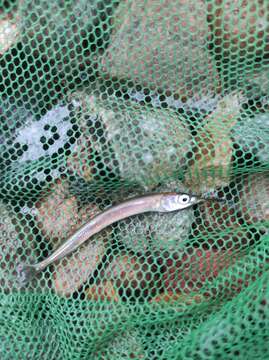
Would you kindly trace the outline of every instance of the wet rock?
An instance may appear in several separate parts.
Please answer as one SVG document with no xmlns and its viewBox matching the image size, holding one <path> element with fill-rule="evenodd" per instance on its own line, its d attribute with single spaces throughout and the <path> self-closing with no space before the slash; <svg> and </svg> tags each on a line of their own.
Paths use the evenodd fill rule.
<svg viewBox="0 0 269 360">
<path fill-rule="evenodd" d="M 114 301 L 114 302 L 130 300 L 136 300 L 143 301 L 150 296 L 154 296 L 160 284 L 160 276 L 158 272 L 158 266 L 154 263 L 154 258 L 150 256 L 146 257 L 140 257 L 127 253 L 122 253 L 117 256 L 111 256 L 108 260 L 107 267 L 103 269 L 97 277 L 95 285 L 91 285 L 87 292 L 88 299 L 99 301 Z"/>
<path fill-rule="evenodd" d="M 269 113 L 261 113 L 254 116 L 237 122 L 237 124 L 233 127 L 232 131 L 232 135 L 236 144 L 237 144 L 242 151 L 250 153 L 254 155 L 261 164 L 266 165 L 269 163 Z"/>
<path fill-rule="evenodd" d="M 198 295 L 206 281 L 211 281 L 216 278 L 221 270 L 226 269 L 234 263 L 236 259 L 236 255 L 231 251 L 194 249 L 196 248 L 188 248 L 184 253 L 171 255 L 169 257 L 164 263 L 166 268 L 163 275 L 162 279 L 165 292 L 177 294 L 190 294 L 197 291 Z"/>
<path fill-rule="evenodd" d="M 115 237 L 118 242 L 135 252 L 144 253 L 147 251 L 154 252 L 164 250 L 174 251 L 184 246 L 189 237 L 192 225 L 194 221 L 194 213 L 193 208 L 187 208 L 187 209 L 170 213 L 147 213 L 132 217 L 122 221 L 119 224 L 119 230 Z M 180 181 L 171 181 L 165 185 L 156 188 L 155 192 L 167 192 L 172 191 L 183 192 L 187 190 Z"/>
<path fill-rule="evenodd" d="M 203 297 L 199 295 L 189 296 L 186 295 L 181 293 L 174 293 L 176 292 L 170 290 L 164 293 L 162 293 L 158 295 L 151 300 L 151 302 L 155 303 L 154 302 L 166 304 L 181 303 L 185 305 L 191 305 L 199 303 L 203 301 Z"/>
<path fill-rule="evenodd" d="M 49 193 L 45 194 L 35 205 L 30 211 L 35 217 L 38 226 L 47 241 L 47 247 L 50 247 L 50 253 L 60 246 L 64 242 L 82 226 L 101 211 L 95 204 L 91 203 L 80 205 L 76 197 L 69 192 L 69 185 L 66 181 L 58 180 L 51 188 Z M 79 289 L 93 273 L 105 253 L 106 249 L 105 244 L 106 238 L 103 232 L 88 240 L 84 245 L 80 246 L 75 253 L 54 264 L 54 269 L 51 281 L 51 286 L 57 294 L 68 297 Z"/>
<path fill-rule="evenodd" d="M 101 261 L 104 254 L 106 250 L 105 243 L 106 238 L 102 235 L 98 235 L 90 239 L 83 245 L 79 247 L 77 251 L 61 261 L 61 262 L 54 265 L 54 270 L 52 276 L 52 281 L 51 286 L 57 294 L 67 297 L 79 290 L 79 289 L 95 271 L 98 265 Z"/>
<path fill-rule="evenodd" d="M 183 101 L 176 94 L 166 95 L 160 94 L 156 91 L 148 89 L 141 89 L 141 86 L 127 88 L 128 89 L 127 93 L 131 100 L 143 104 L 148 103 L 154 107 L 160 108 L 165 106 L 169 108 L 183 111 L 188 115 L 193 116 L 197 118 L 201 121 L 205 116 L 205 114 L 211 113 L 217 106 L 218 100 L 219 95 L 215 96 L 206 95 L 202 97 L 193 97 Z"/>
<path fill-rule="evenodd" d="M 194 233 L 196 237 L 205 238 L 213 236 L 208 234 L 204 236 L 204 233 L 215 232 L 217 238 L 221 238 L 221 236 L 228 236 L 232 230 L 235 235 L 235 229 L 239 229 L 244 223 L 239 210 L 240 209 L 239 202 L 239 192 L 241 188 L 241 180 L 240 177 L 234 179 L 227 185 L 229 186 L 221 187 L 212 194 L 215 197 L 223 200 L 221 201 L 213 201 L 209 200 L 200 204 L 198 213 L 197 214 L 198 218 L 196 220 Z M 210 197 L 211 193 L 208 193 L 208 197 Z"/>
<path fill-rule="evenodd" d="M 53 180 L 57 179 L 64 170 L 64 156 L 66 151 L 70 151 L 75 141 L 75 137 L 79 135 L 79 130 L 72 112 L 75 107 L 72 103 L 59 104 L 50 110 L 43 116 L 39 119 L 35 118 L 30 112 L 26 110 L 24 105 L 18 106 L 4 103 L 2 117 L 4 122 L 2 135 L 1 148 L 1 166 L 3 171 L 1 179 L 1 192 L 2 196 L 16 198 L 33 198 L 37 196 L 42 188 Z M 15 122 L 18 117 L 19 121 Z"/>
<path fill-rule="evenodd" d="M 149 189 L 157 185 L 160 181 L 176 175 L 179 176 L 186 162 L 186 154 L 191 148 L 191 141 L 190 132 L 184 119 L 174 112 L 166 110 L 154 110 L 139 106 L 128 102 L 97 99 L 97 96 L 89 96 L 82 93 L 76 95 L 83 100 L 82 107 L 84 109 L 84 116 L 81 120 L 81 128 L 85 130 L 84 136 L 89 137 L 94 147 L 99 154 L 104 164 L 125 180 L 142 185 L 145 189 Z M 103 130 L 98 133 L 98 129 L 92 130 L 94 123 L 98 124 L 98 128 L 103 124 Z M 94 133 L 89 134 L 90 130 Z M 91 125 L 87 126 L 90 121 Z"/>
<path fill-rule="evenodd" d="M 108 40 L 108 30 L 105 24 L 112 13 L 116 5 L 108 1 L 100 2 L 98 1 L 90 3 L 86 0 L 72 0 L 67 3 L 60 1 L 56 1 L 52 3 L 34 3 L 29 0 L 19 0 L 19 9 L 23 17 L 23 27 L 26 35 L 33 41 L 39 39 L 42 46 L 46 37 L 54 41 L 48 43 L 47 50 L 48 55 L 51 56 L 53 50 L 59 53 L 59 45 L 63 47 L 61 56 L 63 60 L 68 50 L 64 46 L 70 46 L 70 42 L 74 45 L 81 45 L 81 35 L 87 42 L 91 36 L 92 45 L 94 45 L 96 36 L 100 39 L 100 31 L 104 30 L 102 41 L 99 42 L 99 47 L 104 44 L 105 40 Z M 84 46 L 85 51 L 87 55 L 95 53 L 97 46 L 92 46 L 90 51 Z M 82 49 L 77 48 L 77 54 L 73 54 L 69 61 L 74 62 L 74 56 L 81 56 Z M 99 27 L 99 34 L 96 27 Z"/>
<path fill-rule="evenodd" d="M 91 141 L 89 137 L 82 135 L 77 141 L 71 154 L 67 159 L 67 168 L 71 175 L 75 175 L 77 177 L 83 178 L 87 182 L 93 180 L 93 172 L 95 161 L 94 153 L 92 149 Z"/>
<path fill-rule="evenodd" d="M 117 288 L 112 280 L 104 280 L 98 285 L 93 285 L 89 287 L 86 291 L 86 295 L 87 299 L 95 301 L 113 301 L 118 302 L 119 300 L 118 288 Z"/>
<path fill-rule="evenodd" d="M 179 0 L 175 1 L 167 0 L 161 3 L 151 0 L 147 2 L 126 0 L 121 2 L 115 13 L 113 20 L 113 28 L 110 44 L 102 57 L 100 71 L 104 76 L 128 79 L 137 84 L 151 88 L 158 88 L 162 91 L 176 93 L 181 97 L 188 98 L 217 92 L 218 84 L 218 76 L 216 68 L 207 48 L 207 42 L 210 37 L 210 31 L 207 23 L 205 1 L 193 1 Z"/>
<path fill-rule="evenodd" d="M 59 153 L 60 149 L 64 150 L 64 147 L 70 139 L 69 133 L 73 133 L 73 124 L 76 120 L 72 118 L 71 107 L 67 104 L 59 104 L 50 110 L 43 116 L 40 119 L 36 120 L 32 117 L 25 122 L 22 128 L 18 129 L 15 137 L 14 142 L 26 147 L 28 149 L 23 152 L 19 158 L 20 162 L 32 161 L 47 156 Z"/>
<path fill-rule="evenodd" d="M 28 109 L 20 102 L 16 103 L 6 96 L 2 96 L 0 103 L 0 120 L 2 125 L 0 131 L 0 148 L 1 150 L 0 155 L 0 159 L 1 169 L 10 165 L 11 161 L 11 155 L 14 155 L 15 151 L 15 146 L 14 141 L 19 130 L 23 128 L 24 124 L 31 122 L 33 118 L 32 112 Z M 13 152 L 9 153 L 11 148 L 13 148 Z"/>
<path fill-rule="evenodd" d="M 221 56 L 223 63 L 222 71 L 230 66 L 232 67 L 228 70 L 233 71 L 234 76 L 238 73 L 242 79 L 244 73 L 248 75 L 253 72 L 253 68 L 249 68 L 249 64 L 254 63 L 258 65 L 257 58 L 263 58 L 268 52 L 269 48 L 267 39 L 268 35 L 268 5 L 267 1 L 261 0 L 214 0 L 208 2 L 208 18 L 213 30 L 214 38 L 214 51 Z"/>
<path fill-rule="evenodd" d="M 227 230 L 230 228 L 234 228 L 239 227 L 242 223 L 242 219 L 240 215 L 239 217 L 238 211 L 237 204 L 230 205 L 229 203 L 217 203 L 207 202 L 200 205 L 200 216 L 202 220 L 202 224 L 198 228 L 199 230 L 206 229 L 206 231 L 216 231 L 216 229 L 221 230 Z"/>
<path fill-rule="evenodd" d="M 246 87 L 245 91 L 248 97 L 248 98 L 253 99 L 261 100 L 262 105 L 264 105 L 268 111 L 268 105 L 269 83 L 269 73 L 265 63 L 265 68 L 260 70 L 261 71 L 253 71 L 252 73 L 248 74 L 248 78 L 246 80 L 242 85 Z"/>
<path fill-rule="evenodd" d="M 247 176 L 243 181 L 243 187 L 239 194 L 240 194 L 240 207 L 243 216 L 245 220 L 249 223 L 264 223 L 269 220 L 269 178 L 268 173 L 257 173 Z"/>
<path fill-rule="evenodd" d="M 1 290 L 7 293 L 13 290 L 19 290 L 19 284 L 16 277 L 16 268 L 19 263 L 28 262 L 33 259 L 37 251 L 36 245 L 34 237 L 31 233 L 29 226 L 25 222 L 23 226 L 18 220 L 18 216 L 11 207 L 0 202 L 0 286 Z"/>
<path fill-rule="evenodd" d="M 109 39 L 109 18 L 118 2 L 104 1 L 99 1 L 89 2 L 86 0 L 72 0 L 67 3 L 62 1 L 46 2 L 41 2 L 37 3 L 30 0 L 19 0 L 19 10 L 22 16 L 22 20 L 23 35 L 22 40 L 23 48 L 28 51 L 33 51 L 36 61 L 40 61 L 49 65 L 45 71 L 46 75 L 43 80 L 35 71 L 33 77 L 36 87 L 42 88 L 42 86 L 51 83 L 53 88 L 57 85 L 60 89 L 55 90 L 46 88 L 48 93 L 57 96 L 56 92 L 64 94 L 67 88 L 72 88 L 93 79 L 96 75 L 96 66 L 94 65 L 99 52 L 103 50 Z"/>
<path fill-rule="evenodd" d="M 58 179 L 48 192 L 43 194 L 44 195 L 35 205 L 30 211 L 34 215 L 38 225 L 43 235 L 50 243 L 54 249 L 56 248 L 86 222 L 96 215 L 100 212 L 99 208 L 94 204 L 86 204 L 80 207 L 76 197 L 69 192 L 69 185 L 67 181 Z"/>
<path fill-rule="evenodd" d="M 168 214 L 146 214 L 140 215 L 132 219 L 128 219 L 119 225 L 119 231 L 116 236 L 116 240 L 121 243 L 129 249 L 139 253 L 144 253 L 147 251 L 174 250 L 174 249 L 181 248 L 188 239 L 194 218 L 193 209 L 186 209 L 186 210 Z"/>
<path fill-rule="evenodd" d="M 3 55 L 12 45 L 18 41 L 20 34 L 21 28 L 20 30 L 20 25 L 19 25 L 21 21 L 19 14 L 14 9 L 5 15 L 0 13 L 0 55 Z"/>
<path fill-rule="evenodd" d="M 197 130 L 197 134 L 195 137 L 196 149 L 193 158 L 189 163 L 190 167 L 187 169 L 185 183 L 195 191 L 201 193 L 209 191 L 217 187 L 227 186 L 230 181 L 233 150 L 233 144 L 231 136 L 231 131 L 235 125 L 240 114 L 240 110 L 243 99 L 242 93 L 233 92 L 220 100 L 216 110 L 206 117 L 203 123 Z"/>
</svg>

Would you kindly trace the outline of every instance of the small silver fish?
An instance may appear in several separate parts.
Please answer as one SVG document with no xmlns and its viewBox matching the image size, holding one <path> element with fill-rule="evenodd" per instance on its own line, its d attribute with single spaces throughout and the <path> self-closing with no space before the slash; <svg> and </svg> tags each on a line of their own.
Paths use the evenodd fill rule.
<svg viewBox="0 0 269 360">
<path fill-rule="evenodd" d="M 38 263 L 34 264 L 19 264 L 17 268 L 18 280 L 23 285 L 29 281 L 39 272 L 43 270 L 52 263 L 61 259 L 72 252 L 92 236 L 112 224 L 128 217 L 139 214 L 149 212 L 155 212 L 166 213 L 185 209 L 196 204 L 209 199 L 183 193 L 173 193 L 159 193 L 133 198 L 123 202 L 119 205 L 113 206 L 104 211 L 93 218 L 76 232 L 50 256 Z M 219 199 L 213 198 L 211 200 L 217 200 Z"/>
</svg>

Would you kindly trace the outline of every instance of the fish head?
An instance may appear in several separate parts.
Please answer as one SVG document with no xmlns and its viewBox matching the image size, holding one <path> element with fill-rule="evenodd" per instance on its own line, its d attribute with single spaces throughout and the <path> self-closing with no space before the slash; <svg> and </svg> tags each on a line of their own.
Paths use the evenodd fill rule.
<svg viewBox="0 0 269 360">
<path fill-rule="evenodd" d="M 191 194 L 183 193 L 169 193 L 171 194 L 166 194 L 162 197 L 160 207 L 161 207 L 161 211 L 166 212 L 170 212 L 178 210 L 182 210 L 194 205 L 203 201 L 205 201 L 205 199 L 199 197 Z"/>
</svg>

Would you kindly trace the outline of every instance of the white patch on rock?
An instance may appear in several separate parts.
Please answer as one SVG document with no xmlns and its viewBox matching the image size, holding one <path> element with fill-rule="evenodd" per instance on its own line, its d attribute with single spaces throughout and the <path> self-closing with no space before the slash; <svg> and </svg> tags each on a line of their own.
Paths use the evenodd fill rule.
<svg viewBox="0 0 269 360">
<path fill-rule="evenodd" d="M 41 119 L 37 121 L 33 121 L 33 117 L 26 123 L 25 127 L 21 129 L 15 139 L 15 143 L 25 144 L 28 146 L 28 150 L 20 157 L 20 161 L 31 161 L 39 159 L 41 157 L 51 155 L 56 152 L 62 147 L 63 147 L 68 140 L 67 132 L 72 126 L 69 119 L 70 112 L 67 105 L 57 105 L 56 107 L 46 113 Z M 50 145 L 48 149 L 44 150 L 40 140 L 41 136 L 45 136 L 49 139 L 54 134 L 49 130 L 45 132 L 44 128 L 47 124 L 51 127 L 56 126 L 57 128 L 57 133 L 59 136 L 59 140 L 54 140 L 54 144 Z"/>
</svg>

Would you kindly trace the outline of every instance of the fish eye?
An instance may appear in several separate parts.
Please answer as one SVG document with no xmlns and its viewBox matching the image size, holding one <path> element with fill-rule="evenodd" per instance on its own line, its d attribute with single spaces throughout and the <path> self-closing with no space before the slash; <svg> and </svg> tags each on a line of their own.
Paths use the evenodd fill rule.
<svg viewBox="0 0 269 360">
<path fill-rule="evenodd" d="M 180 202 L 185 203 L 187 203 L 189 201 L 190 197 L 188 195 L 184 194 L 185 195 L 181 195 L 179 198 Z"/>
</svg>

